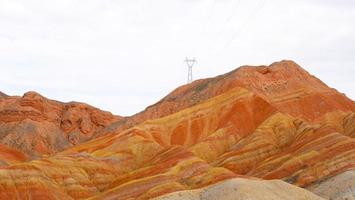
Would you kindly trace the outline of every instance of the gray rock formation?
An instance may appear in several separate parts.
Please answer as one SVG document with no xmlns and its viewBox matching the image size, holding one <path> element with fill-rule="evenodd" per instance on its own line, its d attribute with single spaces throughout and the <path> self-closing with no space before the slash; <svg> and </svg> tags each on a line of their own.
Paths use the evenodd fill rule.
<svg viewBox="0 0 355 200">
<path fill-rule="evenodd" d="M 287 183 L 283 181 L 279 180 L 255 180 L 240 178 L 236 178 L 234 179 L 230 179 L 226 181 L 220 182 L 210 186 L 204 188 L 193 190 L 188 190 L 177 192 L 171 193 L 154 199 L 156 200 L 176 200 L 180 199 L 189 200 L 253 200 L 321 200 L 324 199 L 306 190 Z"/>
<path fill-rule="evenodd" d="M 315 184 L 312 185 L 306 188 L 307 189 L 318 195 L 330 200 L 355 200 L 355 170 L 350 170 L 352 171 L 347 171 L 336 176 L 330 178 L 319 183 Z"/>
</svg>

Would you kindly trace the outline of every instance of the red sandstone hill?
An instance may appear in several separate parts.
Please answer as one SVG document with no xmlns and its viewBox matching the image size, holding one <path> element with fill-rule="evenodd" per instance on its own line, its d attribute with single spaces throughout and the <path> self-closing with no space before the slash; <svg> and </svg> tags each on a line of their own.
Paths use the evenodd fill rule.
<svg viewBox="0 0 355 200">
<path fill-rule="evenodd" d="M 206 100 L 221 94 L 235 87 L 242 87 L 249 90 L 267 101 L 279 110 L 297 117 L 312 121 L 318 118 L 328 112 L 340 110 L 339 111 L 355 110 L 355 106 L 352 100 L 348 98 L 334 89 L 330 88 L 320 80 L 310 74 L 294 62 L 285 59 L 284 61 L 276 62 L 268 66 L 242 66 L 233 71 L 213 78 L 201 79 L 189 84 L 179 87 L 155 104 L 150 106 L 143 111 L 132 116 L 114 123 L 101 133 L 105 133 L 109 130 L 122 130 L 149 119 L 153 119 L 163 117 L 181 110 L 198 104 Z"/>
<path fill-rule="evenodd" d="M 350 199 L 355 197 L 354 169 L 355 165 L 355 106 L 354 102 L 318 80 L 292 61 L 282 61 L 266 66 L 243 66 L 231 72 L 214 78 L 199 80 L 179 88 L 142 112 L 128 118 L 116 118 L 95 129 L 78 144 L 54 155 L 27 162 L 22 162 L 27 157 L 13 156 L 12 160 L 7 156 L 5 161 L 9 166 L 0 167 L 0 199 L 148 199 L 152 198 L 173 200 L 178 199 L 249 199 L 253 200 L 268 199 L 288 199 L 292 200 L 311 199 Z M 77 118 L 65 122 L 66 104 L 57 108 L 44 103 L 46 109 L 40 109 L 42 114 L 27 115 L 16 122 L 35 121 L 51 113 L 58 113 L 45 119 L 53 119 L 64 134 L 77 131 L 84 135 L 81 129 L 81 117 L 93 119 L 85 112 L 76 113 Z M 19 119 L 18 108 L 22 108 L 21 113 L 31 113 L 11 101 L 18 102 L 20 98 L 0 100 L 3 110 L 13 109 L 16 117 L 3 117 L 2 125 L 14 122 L 9 119 Z M 6 148 L 0 150 L 0 155 L 15 155 L 17 150 Z M 0 134 L 5 130 L 0 125 Z M 13 129 L 19 127 L 12 124 Z M 96 119 L 102 119 L 100 114 Z"/>
<path fill-rule="evenodd" d="M 29 92 L 20 97 L 3 95 L 0 99 L 0 143 L 9 147 L 16 149 L 31 158 L 39 157 L 44 154 L 52 154 L 63 150 L 67 148 L 91 139 L 95 132 L 104 128 L 111 123 L 120 119 L 120 116 L 114 116 L 108 112 L 102 111 L 86 104 L 73 102 L 68 103 L 64 103 L 48 99 L 34 92 Z"/>
</svg>

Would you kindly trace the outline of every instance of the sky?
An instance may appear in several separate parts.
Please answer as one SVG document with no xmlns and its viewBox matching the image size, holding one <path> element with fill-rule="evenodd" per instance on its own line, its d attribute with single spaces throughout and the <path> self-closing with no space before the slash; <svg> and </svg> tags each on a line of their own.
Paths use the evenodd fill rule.
<svg viewBox="0 0 355 200">
<path fill-rule="evenodd" d="M 51 0 L 0 0 L 0 91 L 10 95 L 21 95 L 28 91 L 36 91 L 49 98 L 66 102 L 71 101 L 84 102 L 119 115 L 129 116 L 156 102 L 177 87 L 187 82 L 187 67 L 184 61 L 185 57 L 196 58 L 197 62 L 193 70 L 194 79 L 210 77 L 225 73 L 243 65 L 255 65 L 268 64 L 285 59 L 294 60 L 305 69 L 322 80 L 331 87 L 335 88 L 355 100 L 355 0 L 300 0 L 294 1 L 276 0 Z"/>
</svg>

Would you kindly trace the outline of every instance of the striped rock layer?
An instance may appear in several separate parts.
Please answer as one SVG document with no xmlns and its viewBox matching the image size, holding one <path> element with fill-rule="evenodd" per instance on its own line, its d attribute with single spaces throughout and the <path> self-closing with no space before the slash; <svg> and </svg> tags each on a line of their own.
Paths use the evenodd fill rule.
<svg viewBox="0 0 355 200">
<path fill-rule="evenodd" d="M 121 119 L 119 117 L 85 104 L 76 102 L 64 103 L 48 99 L 35 92 L 27 92 L 22 97 L 14 96 L 0 95 L 0 143 L 9 147 L 17 151 L 27 157 L 27 160 L 40 157 L 43 155 L 50 155 L 85 141 L 92 139 L 95 132 L 104 128 L 113 122 Z M 1 158 L 1 151 L 0 153 L 0 160 L 4 165 L 7 161 Z"/>
<path fill-rule="evenodd" d="M 25 162 L 22 156 L 6 156 L 10 150 L 0 148 L 0 160 L 3 153 L 8 166 L 0 167 L 0 199 L 148 199 L 153 198 L 176 199 L 180 196 L 193 199 L 199 199 L 201 195 L 211 194 L 210 199 L 218 199 L 218 195 L 226 191 L 229 199 L 294 199 L 302 199 L 343 198 L 342 193 L 337 194 L 332 190 L 323 189 L 330 180 L 354 169 L 355 165 L 355 103 L 309 74 L 292 61 L 282 61 L 266 66 L 243 66 L 229 73 L 213 78 L 195 81 L 191 84 L 180 87 L 152 106 L 133 116 L 121 119 L 106 126 L 92 134 L 92 139 L 50 156 L 43 156 L 39 159 Z M 316 196 L 298 186 L 314 191 L 322 197 Z M 355 186 L 347 180 L 347 189 L 351 190 Z M 264 181 L 278 178 L 278 181 Z M 338 178 L 339 186 L 343 179 Z M 255 190 L 255 194 L 247 194 Z"/>
</svg>

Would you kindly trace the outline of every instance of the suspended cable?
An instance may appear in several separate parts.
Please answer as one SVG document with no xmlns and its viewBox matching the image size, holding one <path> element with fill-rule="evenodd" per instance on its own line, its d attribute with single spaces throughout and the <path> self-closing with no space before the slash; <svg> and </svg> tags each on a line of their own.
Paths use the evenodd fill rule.
<svg viewBox="0 0 355 200">
<path fill-rule="evenodd" d="M 240 29 L 237 29 L 236 32 L 233 33 L 231 39 L 221 48 L 219 52 L 220 52 L 229 46 L 243 31 L 247 28 L 249 23 L 256 17 L 259 12 L 264 6 L 267 0 L 260 0 L 258 4 L 253 10 L 244 22 L 240 27 Z"/>
<path fill-rule="evenodd" d="M 234 9 L 232 9 L 231 14 L 226 18 L 225 22 L 222 27 L 217 33 L 217 34 L 214 35 L 217 37 L 213 37 L 213 39 L 207 41 L 209 42 L 206 42 L 206 49 L 210 49 L 213 44 L 217 41 L 219 40 L 220 35 L 224 32 L 225 28 L 230 20 L 232 18 L 233 18 L 235 12 L 239 6 L 241 0 L 236 0 L 236 4 L 234 6 L 232 5 L 229 7 L 234 7 Z M 210 8 L 214 8 L 215 6 L 216 1 L 214 1 L 212 7 Z M 232 4 L 234 1 L 234 0 L 232 0 Z"/>
<path fill-rule="evenodd" d="M 213 2 L 210 11 L 209 9 L 209 14 L 207 18 L 206 22 L 209 22 L 211 19 L 213 15 L 215 6 L 217 1 L 218 0 L 213 0 Z"/>
<path fill-rule="evenodd" d="M 202 30 L 201 29 L 201 34 L 198 36 L 202 36 L 206 35 L 207 29 L 207 25 L 211 23 L 210 22 L 213 16 L 217 1 L 218 0 L 212 0 L 212 3 L 208 10 L 208 11 L 205 16 L 206 16 L 206 17 L 201 28 Z M 201 39 L 202 39 L 202 44 L 203 42 L 203 37 L 198 38 Z M 195 45 L 194 49 L 196 50 L 197 45 L 196 47 Z"/>
<path fill-rule="evenodd" d="M 221 35 L 222 35 L 226 28 L 228 24 L 232 19 L 235 15 L 236 14 L 241 2 L 241 0 L 237 0 L 235 5 L 234 8 L 231 13 L 226 19 L 225 23 L 224 24 L 220 30 L 217 34 L 215 41 L 218 41 Z"/>
</svg>

